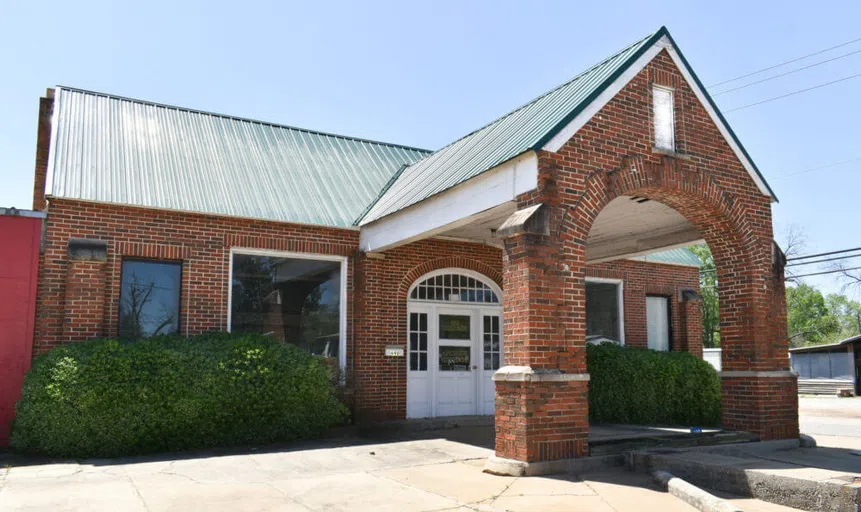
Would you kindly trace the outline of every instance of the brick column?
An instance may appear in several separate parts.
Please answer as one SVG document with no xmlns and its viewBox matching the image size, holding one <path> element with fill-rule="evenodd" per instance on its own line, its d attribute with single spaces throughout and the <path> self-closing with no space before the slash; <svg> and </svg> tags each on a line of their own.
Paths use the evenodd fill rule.
<svg viewBox="0 0 861 512">
<path fill-rule="evenodd" d="M 723 354 L 722 389 L 722 421 L 725 428 L 750 432 L 758 434 L 761 440 L 789 439 L 799 437 L 797 386 L 797 375 L 790 370 L 787 333 L 784 277 L 785 257 L 777 244 L 771 244 L 771 268 L 764 271 L 765 275 L 757 289 L 761 290 L 747 313 L 743 326 L 747 329 L 746 338 L 752 340 L 745 346 L 735 346 L 724 342 L 722 337 Z"/>
<path fill-rule="evenodd" d="M 540 474 L 564 471 L 570 459 L 588 455 L 588 376 L 585 372 L 585 350 L 574 350 L 566 336 L 566 318 L 573 313 L 565 309 L 564 290 L 566 279 L 561 269 L 559 245 L 546 227 L 546 220 L 538 205 L 516 213 L 497 231 L 505 240 L 505 249 L 503 257 L 505 366 L 494 375 L 496 387 L 495 419 L 496 433 L 496 455 L 490 459 L 485 467 L 486 472 L 511 475 Z M 585 330 L 579 348 L 585 343 Z"/>
<path fill-rule="evenodd" d="M 104 330 L 106 261 L 106 243 L 100 240 L 78 239 L 69 239 L 68 260 L 66 274 L 63 325 L 63 338 L 67 341 L 80 341 L 105 336 Z"/>
</svg>

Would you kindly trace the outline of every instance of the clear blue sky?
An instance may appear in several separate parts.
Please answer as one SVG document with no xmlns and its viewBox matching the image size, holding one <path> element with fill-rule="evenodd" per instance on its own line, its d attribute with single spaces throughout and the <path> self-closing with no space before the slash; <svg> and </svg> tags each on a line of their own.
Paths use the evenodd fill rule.
<svg viewBox="0 0 861 512">
<path fill-rule="evenodd" d="M 20 2 L 0 0 L 0 199 L 0 206 L 31 207 L 38 99 L 47 87 L 59 84 L 333 132 L 435 149 L 478 127 L 569 78 L 600 59 L 666 24 L 703 82 L 707 85 L 861 36 L 861 2 L 752 2 L 503 2 L 499 1 L 365 2 L 161 2 Z M 726 115 L 781 200 L 773 209 L 778 240 L 791 224 L 799 225 L 808 237 L 806 253 L 861 246 L 858 199 L 861 188 L 861 161 L 789 177 L 781 175 L 861 156 L 861 77 L 804 94 Z M 861 53 L 823 66 L 715 98 L 723 110 L 861 72 Z M 840 287 L 830 277 L 809 281 L 832 291 Z M 821 57 L 835 56 L 861 49 L 858 42 Z"/>
</svg>

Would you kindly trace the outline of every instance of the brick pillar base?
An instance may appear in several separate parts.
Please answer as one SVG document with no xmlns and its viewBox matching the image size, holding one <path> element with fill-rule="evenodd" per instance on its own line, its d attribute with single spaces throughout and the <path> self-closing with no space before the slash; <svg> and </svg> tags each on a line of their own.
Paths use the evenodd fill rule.
<svg viewBox="0 0 861 512">
<path fill-rule="evenodd" d="M 496 456 L 526 462 L 539 462 L 588 456 L 588 381 L 580 373 L 565 378 L 573 377 L 583 380 L 555 381 L 496 381 Z M 563 376 L 550 374 L 546 377 L 559 378 Z"/>
<path fill-rule="evenodd" d="M 793 439 L 799 437 L 797 386 L 797 375 L 787 371 L 763 372 L 727 371 L 722 373 L 722 390 L 723 426 L 728 429 L 750 432 L 759 435 L 761 440 Z"/>
</svg>

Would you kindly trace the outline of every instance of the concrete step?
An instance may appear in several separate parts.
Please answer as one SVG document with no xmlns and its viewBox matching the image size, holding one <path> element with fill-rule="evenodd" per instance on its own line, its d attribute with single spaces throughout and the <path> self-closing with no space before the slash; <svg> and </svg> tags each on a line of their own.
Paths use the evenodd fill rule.
<svg viewBox="0 0 861 512">
<path fill-rule="evenodd" d="M 631 469 L 641 472 L 665 471 L 708 490 L 755 498 L 780 505 L 811 511 L 829 510 L 861 512 L 861 458 L 851 455 L 848 450 L 821 448 L 799 448 L 797 441 L 790 440 L 683 449 L 661 449 L 629 452 L 626 456 L 626 465 Z"/>
<path fill-rule="evenodd" d="M 661 448 L 681 448 L 703 446 L 712 446 L 735 443 L 746 443 L 760 441 L 758 436 L 746 432 L 716 431 L 717 432 L 665 434 L 618 439 L 606 439 L 590 440 L 590 455 L 595 456 L 625 453 L 634 450 L 645 450 Z"/>
</svg>

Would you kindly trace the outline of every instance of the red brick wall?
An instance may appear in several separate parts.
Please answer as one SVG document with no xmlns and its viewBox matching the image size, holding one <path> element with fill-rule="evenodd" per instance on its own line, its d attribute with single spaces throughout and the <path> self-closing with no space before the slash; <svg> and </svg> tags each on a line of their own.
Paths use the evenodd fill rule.
<svg viewBox="0 0 861 512">
<path fill-rule="evenodd" d="M 86 339 L 95 335 L 117 335 L 121 264 L 124 257 L 183 261 L 180 327 L 182 335 L 227 329 L 227 300 L 230 248 L 239 247 L 346 256 L 353 257 L 358 247 L 358 230 L 327 228 L 91 203 L 60 199 L 51 199 L 46 223 L 44 252 L 40 259 L 40 276 L 37 299 L 37 316 L 34 351 L 38 353 L 62 343 Z M 68 262 L 68 238 L 83 238 L 103 240 L 107 243 L 107 261 L 98 265 L 94 262 Z M 65 318 L 66 303 L 74 305 L 78 312 L 89 311 L 98 318 Z M 354 264 L 352 258 L 348 265 L 348 294 L 352 294 Z M 70 324 L 79 324 L 84 332 Z M 348 310 L 348 318 L 352 318 L 352 311 Z"/>
<path fill-rule="evenodd" d="M 699 291 L 699 273 L 697 267 L 664 264 L 631 260 L 619 260 L 607 263 L 586 266 L 586 276 L 591 277 L 620 279 L 624 280 L 624 311 L 625 345 L 647 347 L 646 296 L 668 296 L 671 320 L 671 346 L 674 351 L 691 351 L 700 358 L 702 354 L 701 327 L 701 317 L 699 309 L 690 310 L 689 302 L 681 302 L 681 291 L 685 289 Z M 686 330 L 687 325 L 695 326 L 696 330 L 690 331 Z"/>
<path fill-rule="evenodd" d="M 106 261 L 69 260 L 67 264 L 66 272 L 64 306 L 62 321 L 62 337 L 72 340 L 89 339 L 104 336 L 104 318 L 106 302 L 105 288 L 106 270 Z"/>
<path fill-rule="evenodd" d="M 361 419 L 394 419 L 406 417 L 406 359 L 383 357 L 386 344 L 406 344 L 406 305 L 408 288 L 424 274 L 443 268 L 464 268 L 481 273 L 502 286 L 502 250 L 484 244 L 436 240 L 420 241 L 386 252 L 381 259 L 358 255 L 358 231 L 316 227 L 54 199 L 50 203 L 37 304 L 37 323 L 34 350 L 37 354 L 58 344 L 117 334 L 121 266 L 124 256 L 183 262 L 180 325 L 182 335 L 227 329 L 227 303 L 230 247 L 241 247 L 348 256 L 348 369 L 354 373 L 357 386 L 358 413 Z M 696 269 L 631 261 L 619 261 L 590 267 L 590 275 L 625 279 L 626 337 L 635 345 L 645 345 L 645 317 L 645 294 L 658 291 L 673 294 L 681 287 L 696 287 Z M 68 238 L 102 239 L 107 245 L 107 261 L 71 261 L 68 256 Z M 513 293 L 505 297 L 515 300 Z"/>
</svg>

